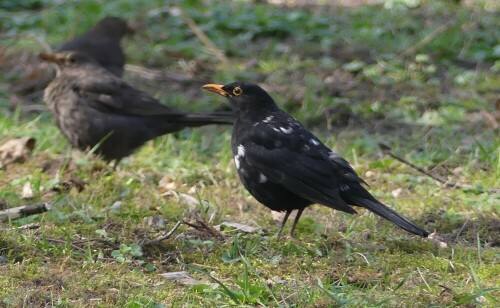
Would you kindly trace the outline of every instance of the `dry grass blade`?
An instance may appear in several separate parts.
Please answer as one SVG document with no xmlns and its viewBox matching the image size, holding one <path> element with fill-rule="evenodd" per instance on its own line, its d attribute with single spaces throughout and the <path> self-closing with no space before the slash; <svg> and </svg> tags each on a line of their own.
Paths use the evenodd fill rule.
<svg viewBox="0 0 500 308">
<path fill-rule="evenodd" d="M 177 221 L 177 222 L 171 230 L 164 234 L 152 240 L 150 240 L 144 243 L 144 245 L 151 245 L 156 244 L 171 237 L 172 235 L 179 227 L 183 222 L 181 221 Z"/>
<path fill-rule="evenodd" d="M 416 165 L 401 157 L 392 152 L 392 148 L 385 144 L 379 142 L 379 147 L 388 155 L 397 160 L 407 165 L 425 175 L 439 182 L 448 187 L 464 189 L 465 190 L 472 190 L 477 189 L 473 185 L 467 184 L 463 184 L 448 180 L 441 177 L 433 174 Z M 492 193 L 500 193 L 500 188 L 485 188 L 482 190 Z"/>
</svg>

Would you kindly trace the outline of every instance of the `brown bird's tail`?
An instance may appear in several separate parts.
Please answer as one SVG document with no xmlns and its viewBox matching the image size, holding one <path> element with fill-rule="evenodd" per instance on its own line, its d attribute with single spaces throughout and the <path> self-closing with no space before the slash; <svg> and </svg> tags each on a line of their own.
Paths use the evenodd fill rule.
<svg viewBox="0 0 500 308">
<path fill-rule="evenodd" d="M 367 209 L 381 217 L 386 219 L 397 225 L 403 229 L 409 232 L 423 237 L 428 237 L 429 233 L 395 211 L 376 200 L 371 200 L 363 198 L 351 198 L 354 204 L 361 206 Z"/>
<path fill-rule="evenodd" d="M 186 126 L 193 127 L 206 125 L 211 124 L 223 124 L 232 125 L 234 121 L 234 116 L 232 112 L 212 112 L 208 113 L 187 113 L 181 120 Z"/>
</svg>

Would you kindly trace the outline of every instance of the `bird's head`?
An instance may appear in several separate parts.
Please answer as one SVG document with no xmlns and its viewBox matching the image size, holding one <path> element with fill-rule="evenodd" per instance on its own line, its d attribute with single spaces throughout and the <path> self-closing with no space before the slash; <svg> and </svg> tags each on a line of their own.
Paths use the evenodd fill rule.
<svg viewBox="0 0 500 308">
<path fill-rule="evenodd" d="M 42 60 L 54 63 L 57 65 L 59 69 L 68 68 L 72 68 L 87 64 L 97 64 L 96 60 L 89 56 L 84 53 L 76 51 L 61 51 L 63 52 L 51 53 L 53 54 L 45 53 L 41 53 L 39 56 Z"/>
<path fill-rule="evenodd" d="M 259 110 L 269 108 L 277 108 L 273 100 L 266 91 L 256 84 L 245 82 L 233 82 L 225 85 L 217 84 L 207 84 L 203 86 L 203 89 L 213 92 L 226 97 L 236 110 Z"/>
<path fill-rule="evenodd" d="M 133 28 L 131 28 L 125 20 L 121 18 L 109 16 L 102 19 L 96 24 L 94 28 L 99 31 L 108 36 L 115 36 L 120 38 L 127 34 L 132 34 L 135 32 Z"/>
</svg>

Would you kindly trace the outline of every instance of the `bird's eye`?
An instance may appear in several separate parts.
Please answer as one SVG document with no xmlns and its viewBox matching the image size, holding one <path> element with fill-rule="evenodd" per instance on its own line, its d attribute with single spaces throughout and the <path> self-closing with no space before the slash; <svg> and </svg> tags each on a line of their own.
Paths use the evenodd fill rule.
<svg viewBox="0 0 500 308">
<path fill-rule="evenodd" d="M 67 62 L 72 64 L 76 62 L 76 59 L 72 56 L 68 56 L 66 59 Z"/>
<path fill-rule="evenodd" d="M 238 96 L 242 94 L 243 92 L 241 88 L 239 87 L 235 87 L 237 88 L 234 88 L 232 92 L 233 92 L 233 95 Z"/>
</svg>

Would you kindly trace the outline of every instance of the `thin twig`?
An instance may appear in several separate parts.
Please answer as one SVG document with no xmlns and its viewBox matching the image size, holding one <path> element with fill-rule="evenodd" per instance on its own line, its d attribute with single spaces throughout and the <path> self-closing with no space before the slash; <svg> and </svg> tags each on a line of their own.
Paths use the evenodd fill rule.
<svg viewBox="0 0 500 308">
<path fill-rule="evenodd" d="M 407 49 L 400 54 L 402 57 L 410 55 L 415 53 L 417 50 L 426 45 L 440 34 L 447 30 L 450 27 L 455 23 L 455 19 L 451 19 L 426 36 L 421 40 L 413 46 Z"/>
<path fill-rule="evenodd" d="M 429 285 L 423 275 L 418 266 L 417 269 L 417 270 L 420 276 L 424 282 L 427 287 L 429 291 L 432 291 L 431 287 Z"/>
<path fill-rule="evenodd" d="M 219 49 L 215 44 L 204 32 L 189 15 L 188 15 L 179 7 L 177 7 L 181 17 L 202 43 L 204 43 L 214 56 L 218 58 L 222 62 L 224 66 L 229 66 L 229 61 L 222 50 Z"/>
<path fill-rule="evenodd" d="M 71 242 L 66 241 L 57 239 L 49 238 L 45 239 L 50 242 L 62 244 L 68 244 L 75 249 L 79 250 L 83 252 L 87 252 L 86 251 L 85 249 L 80 247 L 76 245 Z"/>
<path fill-rule="evenodd" d="M 0 37 L 2 37 L 11 38 L 15 40 L 13 42 L 9 44 L 0 51 L 0 58 L 4 53 L 4 52 L 18 41 L 23 38 L 27 38 L 32 40 L 36 42 L 43 48 L 45 52 L 50 53 L 52 53 L 52 49 L 49 44 L 39 37 L 35 35 L 27 33 L 23 33 L 23 34 L 12 35 L 6 34 L 0 35 Z"/>
<path fill-rule="evenodd" d="M 223 239 L 224 237 L 221 233 L 208 224 L 201 220 L 196 220 L 194 223 L 183 221 L 183 223 L 201 232 L 206 232 L 211 236 L 218 239 Z"/>
<path fill-rule="evenodd" d="M 144 245 L 150 245 L 158 243 L 169 238 L 178 228 L 183 222 L 181 221 L 177 221 L 177 222 L 172 229 L 168 232 L 152 240 L 147 241 Z"/>
<path fill-rule="evenodd" d="M 474 190 L 478 188 L 472 185 L 468 184 L 463 184 L 448 180 L 441 177 L 433 174 L 427 171 L 422 168 L 417 166 L 405 159 L 393 153 L 391 147 L 383 143 L 379 143 L 379 147 L 388 155 L 397 160 L 409 166 L 423 174 L 439 182 L 448 187 L 464 189 L 465 190 Z M 487 192 L 494 193 L 500 193 L 500 188 L 484 188 L 483 190 Z"/>
</svg>

